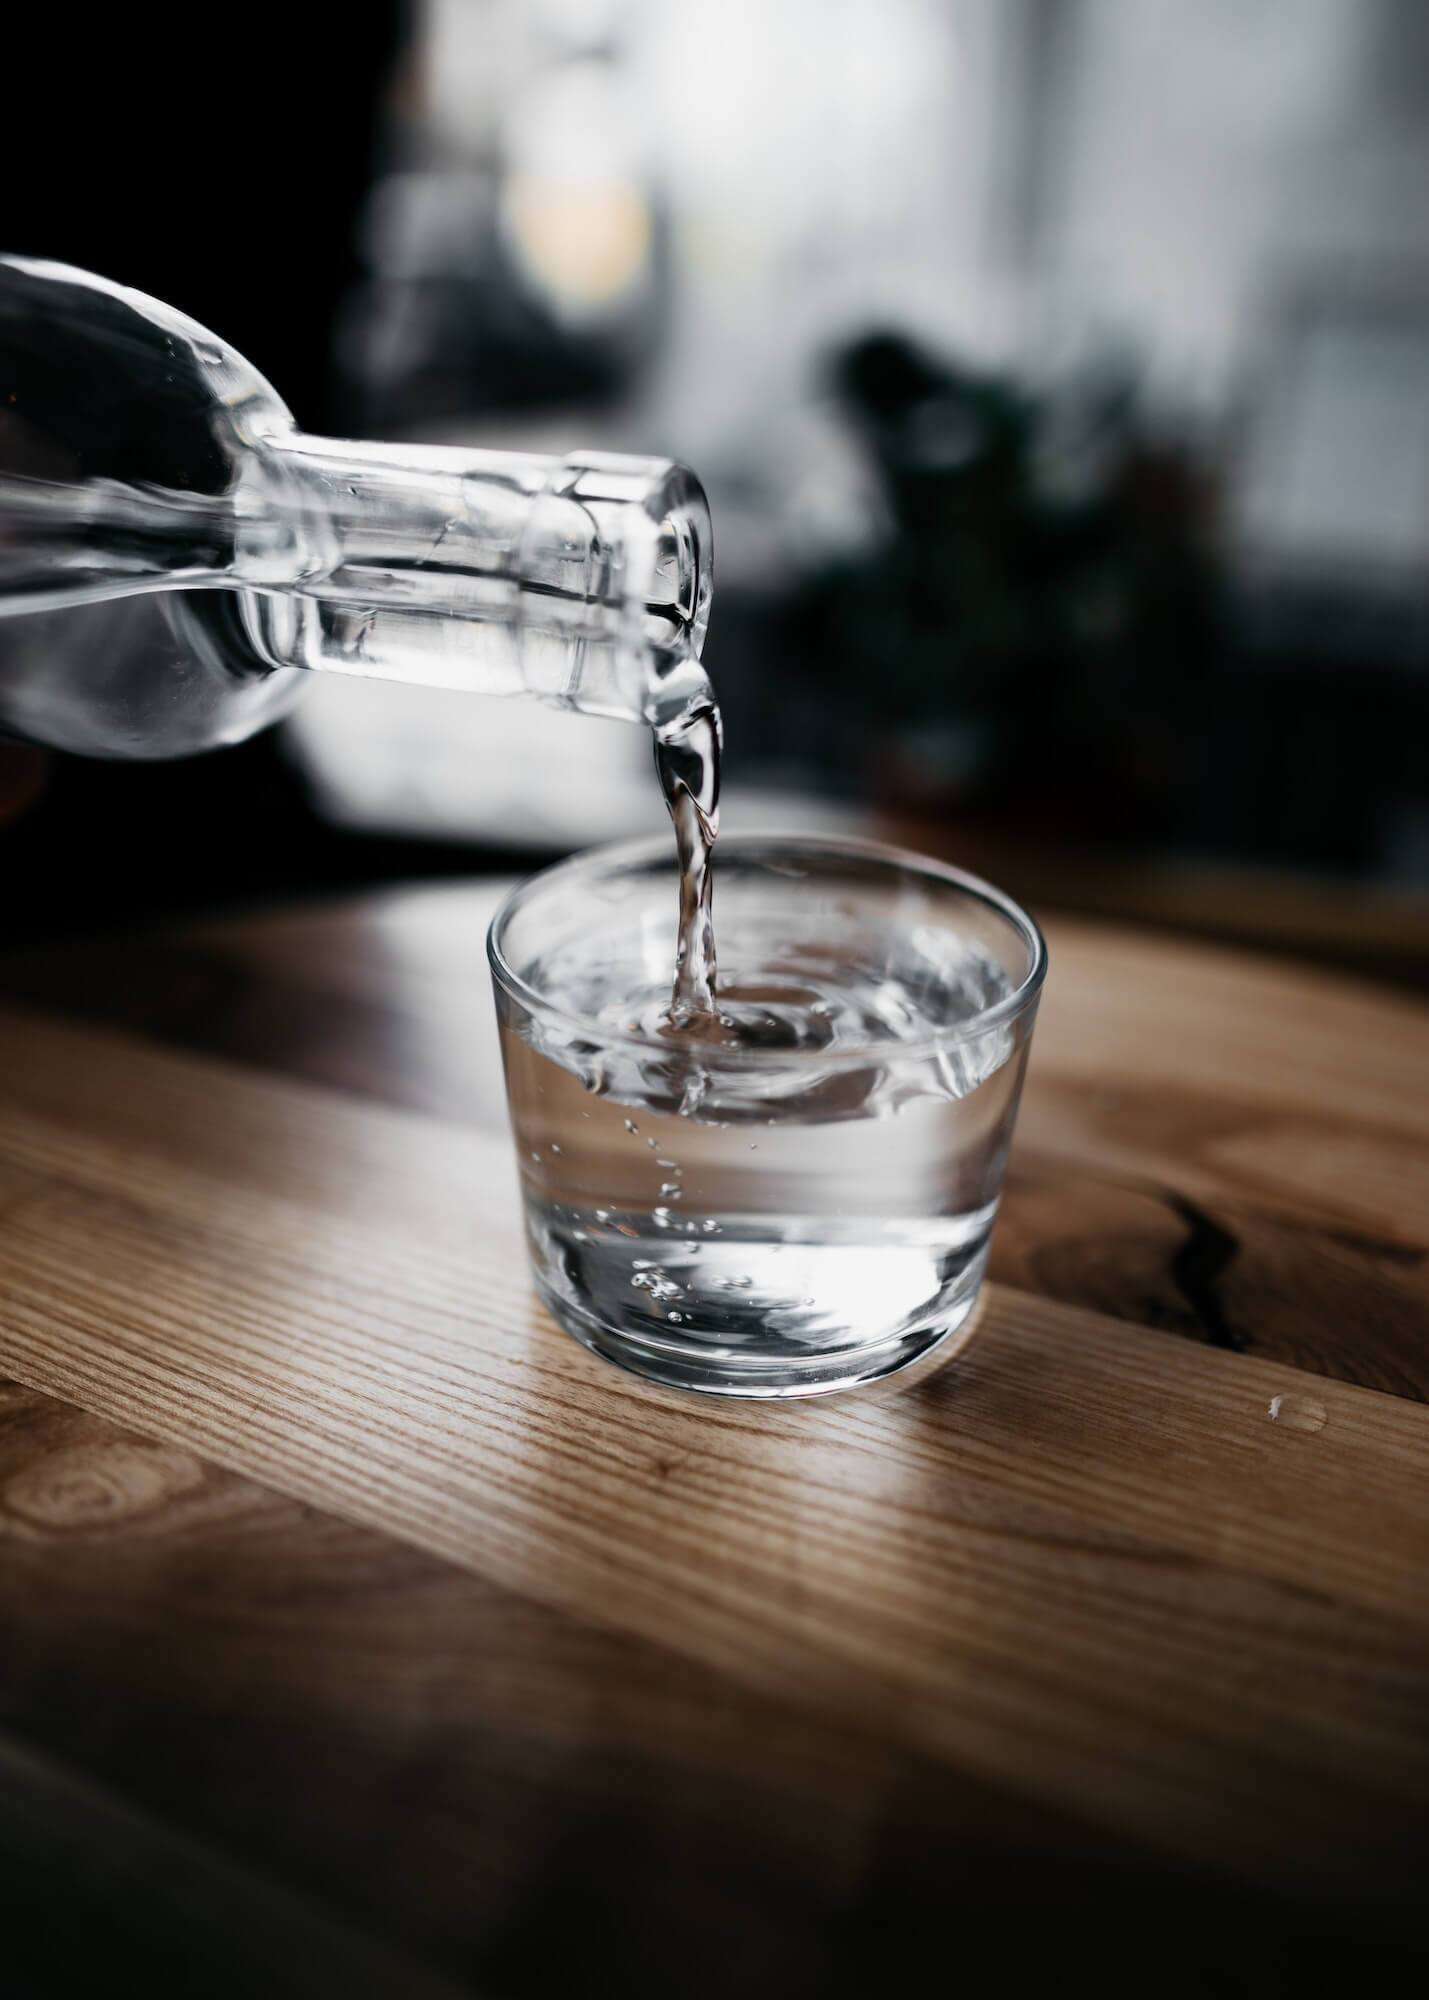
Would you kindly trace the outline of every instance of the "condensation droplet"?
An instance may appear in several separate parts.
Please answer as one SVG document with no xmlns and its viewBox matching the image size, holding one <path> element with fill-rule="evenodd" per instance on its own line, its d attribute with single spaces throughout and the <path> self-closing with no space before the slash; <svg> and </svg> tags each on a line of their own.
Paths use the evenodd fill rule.
<svg viewBox="0 0 1429 2000">
<path fill-rule="evenodd" d="M 681 1323 L 684 1315 L 676 1311 L 669 1311 L 666 1316 L 668 1321 Z"/>
<path fill-rule="evenodd" d="M 721 1233 L 721 1225 L 714 1218 L 706 1218 L 701 1225 L 703 1232 L 707 1234 Z"/>
<path fill-rule="evenodd" d="M 605 1209 L 596 1209 L 595 1214 L 596 1220 L 601 1223 L 608 1223 L 610 1219 L 610 1212 Z"/>
<path fill-rule="evenodd" d="M 1270 1419 L 1289 1429 L 1310 1433 L 1321 1431 L 1328 1422 L 1327 1412 L 1321 1404 L 1310 1399 L 1293 1395 L 1279 1394 L 1270 1401 L 1267 1413 Z"/>
<path fill-rule="evenodd" d="M 661 1158 L 657 1157 L 655 1164 L 662 1168 L 671 1169 L 677 1172 L 682 1172 L 678 1162 L 672 1159 Z"/>
<path fill-rule="evenodd" d="M 541 1159 L 541 1155 L 539 1151 L 533 1150 L 530 1155 L 533 1162 L 540 1163 Z"/>
<path fill-rule="evenodd" d="M 549 1149 L 553 1155 L 560 1155 L 562 1150 L 561 1146 L 553 1141 Z"/>
<path fill-rule="evenodd" d="M 638 1124 L 631 1118 L 624 1119 L 624 1126 L 628 1133 L 633 1135 L 638 1133 Z"/>
<path fill-rule="evenodd" d="M 667 1228 L 671 1226 L 672 1219 L 669 1210 L 664 1207 L 657 1207 L 653 1210 L 652 1219 L 656 1227 Z"/>
<path fill-rule="evenodd" d="M 672 1181 L 661 1184 L 659 1191 L 662 1196 L 674 1200 L 682 1199 L 683 1191 L 678 1182 Z"/>
<path fill-rule="evenodd" d="M 657 1142 L 653 1137 L 647 1139 L 646 1143 L 648 1148 L 653 1151 L 656 1148 Z"/>
</svg>

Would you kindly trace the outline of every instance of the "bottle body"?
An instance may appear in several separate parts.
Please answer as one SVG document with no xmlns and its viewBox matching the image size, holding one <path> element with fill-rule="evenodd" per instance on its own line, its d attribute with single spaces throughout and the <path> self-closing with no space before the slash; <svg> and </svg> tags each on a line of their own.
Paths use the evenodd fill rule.
<svg viewBox="0 0 1429 2000">
<path fill-rule="evenodd" d="M 708 515 L 697 481 L 667 461 L 609 456 L 563 458 L 346 443 L 302 436 L 265 380 L 213 336 L 156 302 L 63 267 L 0 258 L 0 730 L 95 754 L 154 757 L 241 739 L 290 705 L 309 670 L 336 670 L 536 699 L 660 725 L 692 703 L 704 685 L 697 661 L 712 587 Z"/>
</svg>

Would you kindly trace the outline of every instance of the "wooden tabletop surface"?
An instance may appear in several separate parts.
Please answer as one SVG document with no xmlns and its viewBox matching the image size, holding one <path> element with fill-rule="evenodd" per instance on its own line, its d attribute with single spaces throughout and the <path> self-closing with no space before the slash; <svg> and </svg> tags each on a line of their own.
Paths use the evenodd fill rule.
<svg viewBox="0 0 1429 2000">
<path fill-rule="evenodd" d="M 1429 1847 L 1429 1021 L 1413 1000 L 1253 957 L 1089 927 L 1051 926 L 1052 963 L 978 1337 L 944 1369 L 821 1403 L 717 1406 L 645 1387 L 584 1353 L 535 1306 L 526 1275 L 482 947 L 494 891 L 457 885 L 12 957 L 0 973 L 0 1991 L 49 1995 L 142 1966 L 150 1994 L 880 1994 L 938 1987 L 1039 1993 L 1070 1972 L 1126 1994 L 1375 1991 L 1429 1962 L 1424 1873 Z"/>
</svg>

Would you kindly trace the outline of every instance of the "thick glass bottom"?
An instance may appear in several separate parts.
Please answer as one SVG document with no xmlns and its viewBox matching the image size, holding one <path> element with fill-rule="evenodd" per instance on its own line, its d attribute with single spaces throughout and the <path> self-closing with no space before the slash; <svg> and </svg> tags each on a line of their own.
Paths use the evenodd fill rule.
<svg viewBox="0 0 1429 2000">
<path fill-rule="evenodd" d="M 950 1354 L 968 1337 L 985 1267 L 985 1252 L 961 1264 L 955 1278 L 926 1300 L 926 1310 L 889 1323 L 834 1323 L 826 1310 L 815 1327 L 774 1309 L 761 1321 L 751 1313 L 736 1327 L 723 1312 L 706 1318 L 685 1292 L 678 1324 L 635 1323 L 630 1313 L 599 1309 L 596 1296 L 572 1280 L 580 1275 L 567 1259 L 537 1253 L 535 1260 L 538 1289 L 547 1307 L 562 1326 L 588 1349 L 632 1372 L 661 1385 L 709 1394 L 760 1399 L 781 1399 L 832 1393 L 873 1382 L 906 1368 L 946 1345 Z M 867 1254 L 875 1268 L 882 1259 L 877 1249 Z"/>
</svg>

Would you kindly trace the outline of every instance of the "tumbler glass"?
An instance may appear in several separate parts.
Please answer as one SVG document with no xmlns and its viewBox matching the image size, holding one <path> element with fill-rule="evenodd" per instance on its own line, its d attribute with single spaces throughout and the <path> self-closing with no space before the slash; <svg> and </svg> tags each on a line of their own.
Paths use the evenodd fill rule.
<svg viewBox="0 0 1429 2000">
<path fill-rule="evenodd" d="M 982 1281 L 1047 957 L 1038 927 L 1012 900 L 971 875 L 912 855 L 853 841 L 732 835 L 717 844 L 718 1026 L 702 1037 L 671 1029 L 661 1007 L 673 963 L 677 884 L 665 839 L 586 852 L 525 882 L 497 913 L 488 942 L 530 1250 L 539 1292 L 560 1324 L 595 1352 L 662 1384 L 735 1396 L 788 1397 L 853 1387 L 905 1366 L 966 1327 Z"/>
</svg>

